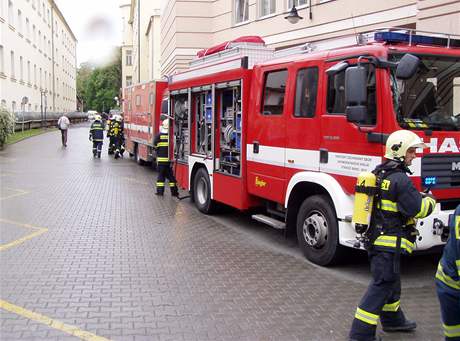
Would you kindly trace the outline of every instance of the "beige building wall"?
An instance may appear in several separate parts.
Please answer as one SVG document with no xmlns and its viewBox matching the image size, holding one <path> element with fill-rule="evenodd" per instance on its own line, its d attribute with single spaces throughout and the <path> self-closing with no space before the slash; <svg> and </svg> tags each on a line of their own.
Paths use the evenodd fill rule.
<svg viewBox="0 0 460 341">
<path fill-rule="evenodd" d="M 146 33 L 148 45 L 147 48 L 147 62 L 149 71 L 148 80 L 161 79 L 160 67 L 161 49 L 160 39 L 161 39 L 160 29 L 161 19 L 160 12 L 160 8 L 154 10 L 153 14 L 150 19 L 149 25 L 148 25 Z"/>
<path fill-rule="evenodd" d="M 188 62 L 195 57 L 198 50 L 245 35 L 259 35 L 265 40 L 268 46 L 280 49 L 306 42 L 310 42 L 354 32 L 360 32 L 383 27 L 408 27 L 460 34 L 460 1 L 424 0 L 396 0 L 374 1 L 350 0 L 311 0 L 311 9 L 307 0 L 295 0 L 307 4 L 298 6 L 299 15 L 304 18 L 296 24 L 291 24 L 284 18 L 290 10 L 289 0 L 273 0 L 274 12 L 263 17 L 261 8 L 262 4 L 271 1 L 248 0 L 248 19 L 242 22 L 236 22 L 235 0 L 166 0 L 163 7 L 161 33 L 162 54 L 161 61 L 161 73 L 167 75 L 173 74 L 188 67 Z"/>
<path fill-rule="evenodd" d="M 129 22 L 130 19 L 131 3 L 129 0 L 120 0 L 120 8 L 122 24 L 122 41 L 121 45 L 122 61 L 122 88 L 132 84 L 133 80 L 133 50 L 132 41 L 133 37 L 132 26 Z"/>
<path fill-rule="evenodd" d="M 13 112 L 20 112 L 22 98 L 27 96 L 28 102 L 23 109 L 28 112 L 41 112 L 43 106 L 49 112 L 67 112 L 76 110 L 76 39 L 62 14 L 52 0 L 38 0 L 34 1 L 18 0 L 0 0 L 0 104 Z"/>
<path fill-rule="evenodd" d="M 150 47 L 148 33 L 151 17 L 156 15 L 156 14 L 160 8 L 160 0 L 131 0 L 130 7 L 130 12 L 129 23 L 132 28 L 133 65 L 133 83 L 147 82 L 150 78 L 151 74 L 150 69 L 155 67 L 148 61 L 156 59 L 148 55 Z M 155 32 L 158 28 L 154 27 L 152 32 Z M 159 24 L 158 19 L 153 24 Z"/>
</svg>

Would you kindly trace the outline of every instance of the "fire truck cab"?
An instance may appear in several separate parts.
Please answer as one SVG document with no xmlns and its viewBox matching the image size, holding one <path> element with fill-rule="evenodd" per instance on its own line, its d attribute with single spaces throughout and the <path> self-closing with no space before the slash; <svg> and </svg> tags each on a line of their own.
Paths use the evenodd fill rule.
<svg viewBox="0 0 460 341">
<path fill-rule="evenodd" d="M 197 208 L 208 215 L 219 202 L 243 210 L 262 206 L 265 213 L 252 215 L 255 219 L 276 228 L 295 232 L 301 249 L 309 260 L 320 265 L 335 263 L 347 247 L 353 247 L 356 242 L 356 233 L 351 222 L 356 178 L 360 172 L 373 170 L 383 159 L 386 139 L 394 130 L 407 129 L 414 131 L 429 145 L 429 149 L 420 150 L 412 169 L 412 179 L 419 190 L 430 188 L 438 202 L 434 214 L 417 222 L 420 233 L 416 244 L 419 251 L 442 244 L 442 227 L 447 223 L 448 215 L 460 202 L 460 41 L 449 36 L 426 34 L 404 29 L 387 29 L 302 46 L 276 52 L 261 43 L 238 41 L 225 44 L 227 49 L 193 60 L 190 69 L 171 77 L 169 85 L 170 109 L 173 119 L 172 129 L 176 176 L 180 187 L 190 191 Z"/>
</svg>

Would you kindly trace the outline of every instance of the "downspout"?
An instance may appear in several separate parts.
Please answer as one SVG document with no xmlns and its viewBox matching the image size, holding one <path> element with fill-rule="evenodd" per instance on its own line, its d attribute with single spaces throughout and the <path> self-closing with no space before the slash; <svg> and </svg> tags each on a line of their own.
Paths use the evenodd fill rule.
<svg viewBox="0 0 460 341">
<path fill-rule="evenodd" d="M 52 54 L 51 52 L 52 60 L 52 87 L 53 91 L 52 102 L 53 112 L 55 112 L 55 95 L 56 97 L 55 90 L 55 55 L 54 40 L 55 36 L 54 31 L 54 12 L 55 4 L 54 0 L 51 0 L 52 4 L 51 13 L 51 33 L 52 37 L 51 41 L 52 47 Z"/>
</svg>

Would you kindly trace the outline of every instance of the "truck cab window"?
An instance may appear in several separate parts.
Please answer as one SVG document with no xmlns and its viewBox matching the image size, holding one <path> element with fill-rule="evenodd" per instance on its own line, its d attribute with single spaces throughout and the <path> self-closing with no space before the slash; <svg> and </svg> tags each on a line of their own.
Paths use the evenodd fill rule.
<svg viewBox="0 0 460 341">
<path fill-rule="evenodd" d="M 264 90 L 263 103 L 263 109 L 262 114 L 267 115 L 279 115 L 283 113 L 284 106 L 284 102 L 286 87 L 286 82 L 288 73 L 287 70 L 280 70 L 266 73 L 265 78 Z"/>
<path fill-rule="evenodd" d="M 316 108 L 316 102 L 318 82 L 318 68 L 315 67 L 313 68 L 300 69 L 297 74 L 295 98 L 294 117 L 314 117 L 315 112 Z"/>
<path fill-rule="evenodd" d="M 327 104 L 327 112 L 330 114 L 344 115 L 346 106 L 345 97 L 345 70 L 344 70 L 328 77 Z M 370 64 L 363 64 L 367 72 L 367 115 L 366 120 L 359 123 L 363 125 L 375 125 L 377 113 L 376 104 L 376 78 L 375 67 Z"/>
</svg>

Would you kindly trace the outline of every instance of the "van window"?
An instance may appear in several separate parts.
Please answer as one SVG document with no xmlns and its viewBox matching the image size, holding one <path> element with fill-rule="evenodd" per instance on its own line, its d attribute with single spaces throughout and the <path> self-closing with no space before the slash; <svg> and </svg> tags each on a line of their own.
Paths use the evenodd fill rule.
<svg viewBox="0 0 460 341">
<path fill-rule="evenodd" d="M 342 71 L 328 77 L 327 106 L 327 112 L 330 114 L 344 115 L 346 103 L 345 102 L 345 70 Z M 365 122 L 360 122 L 360 124 L 367 125 L 375 125 L 377 112 L 376 105 L 376 78 L 375 67 L 370 64 L 363 64 L 367 72 L 367 110 L 368 114 Z"/>
<path fill-rule="evenodd" d="M 295 117 L 313 117 L 315 113 L 316 106 L 316 102 L 318 83 L 318 68 L 314 67 L 312 68 L 300 69 L 297 74 L 296 83 L 294 114 Z"/>
<path fill-rule="evenodd" d="M 264 90 L 263 103 L 263 109 L 262 114 L 267 115 L 279 115 L 283 113 L 284 105 L 284 100 L 286 88 L 286 82 L 288 73 L 287 70 L 279 70 L 266 73 L 265 78 Z"/>
</svg>

